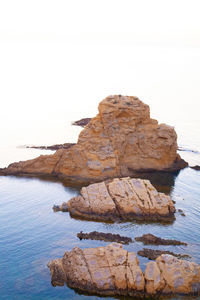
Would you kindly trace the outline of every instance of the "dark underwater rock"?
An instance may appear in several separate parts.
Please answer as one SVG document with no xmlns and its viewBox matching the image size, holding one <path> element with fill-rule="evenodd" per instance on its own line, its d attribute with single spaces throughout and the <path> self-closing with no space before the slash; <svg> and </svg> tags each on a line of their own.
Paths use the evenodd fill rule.
<svg viewBox="0 0 200 300">
<path fill-rule="evenodd" d="M 99 232 L 94 231 L 89 233 L 83 233 L 81 230 L 81 232 L 77 234 L 77 236 L 80 240 L 85 239 L 98 240 L 102 240 L 108 242 L 115 242 L 123 244 L 128 244 L 134 241 L 129 237 L 121 236 L 118 234 L 107 233 Z"/>
<path fill-rule="evenodd" d="M 146 257 L 151 260 L 156 260 L 160 255 L 164 254 L 168 254 L 176 257 L 180 259 L 186 258 L 190 258 L 190 256 L 186 254 L 177 254 L 170 251 L 162 250 L 157 250 L 153 249 L 143 248 L 143 249 L 138 251 L 137 253 L 139 256 Z"/>
<path fill-rule="evenodd" d="M 144 234 L 143 236 L 139 237 L 135 237 L 135 240 L 141 242 L 145 245 L 151 244 L 152 245 L 185 245 L 186 247 L 187 243 L 176 240 L 168 239 L 163 239 L 154 235 L 149 233 L 150 234 Z"/>
</svg>

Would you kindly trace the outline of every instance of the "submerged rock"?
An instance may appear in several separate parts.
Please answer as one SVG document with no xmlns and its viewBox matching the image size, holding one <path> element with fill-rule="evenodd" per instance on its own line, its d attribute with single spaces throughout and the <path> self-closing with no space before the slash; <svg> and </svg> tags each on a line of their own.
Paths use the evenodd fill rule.
<svg viewBox="0 0 200 300">
<path fill-rule="evenodd" d="M 173 220 L 175 209 L 174 204 L 169 196 L 158 192 L 151 184 L 148 180 L 137 179 L 126 177 L 128 178 L 116 178 L 109 181 L 92 184 L 81 189 L 80 194 L 67 202 L 68 211 L 70 212 L 71 216 L 99 220 L 110 220 L 114 221 L 118 219 L 125 220 L 133 220 L 131 219 L 158 221 L 158 220 L 169 221 Z"/>
<path fill-rule="evenodd" d="M 150 234 L 144 234 L 143 236 L 139 237 L 135 237 L 135 240 L 141 242 L 146 245 L 150 244 L 153 245 L 187 245 L 187 243 L 176 240 L 168 239 L 163 239 L 154 235 L 149 233 Z"/>
<path fill-rule="evenodd" d="M 137 254 L 140 256 L 145 257 L 151 260 L 155 260 L 158 257 L 163 254 L 168 254 L 176 257 L 181 259 L 186 258 L 190 258 L 190 256 L 186 254 L 177 254 L 170 251 L 164 250 L 157 250 L 153 249 L 143 248 L 143 249 L 138 251 Z"/>
<path fill-rule="evenodd" d="M 81 119 L 77 121 L 72 122 L 72 126 L 73 125 L 84 127 L 90 122 L 91 118 L 84 118 L 82 119 Z"/>
<path fill-rule="evenodd" d="M 107 233 L 99 232 L 94 231 L 89 233 L 83 233 L 81 230 L 81 232 L 77 234 L 77 236 L 80 240 L 85 239 L 98 240 L 102 240 L 108 242 L 115 242 L 123 244 L 128 244 L 133 242 L 133 240 L 129 237 L 121 236 L 118 234 Z"/>
<path fill-rule="evenodd" d="M 200 266 L 192 262 L 178 259 L 170 255 L 162 255 L 153 262 L 148 262 L 144 275 L 139 265 L 139 262 L 135 253 L 124 250 L 120 244 L 114 243 L 105 247 L 91 248 L 83 250 L 77 247 L 73 248 L 70 252 L 65 252 L 63 258 L 52 260 L 48 265 L 51 272 L 51 281 L 53 286 L 66 284 L 70 287 L 75 289 L 93 294 L 106 295 L 116 295 L 139 296 L 144 297 L 149 295 L 184 294 L 199 294 L 200 290 Z"/>
<path fill-rule="evenodd" d="M 18 175 L 35 176 L 48 175 L 60 177 L 73 180 L 96 181 L 103 180 L 107 178 L 128 176 L 132 176 L 139 172 L 165 171 L 169 172 L 173 172 L 183 168 L 188 165 L 177 153 L 177 136 L 173 127 L 164 124 L 160 124 L 155 120 L 150 118 L 150 113 L 149 106 L 145 104 L 136 97 L 116 95 L 105 98 L 99 105 L 99 114 L 89 122 L 79 135 L 77 144 L 67 149 L 58 149 L 54 155 L 43 155 L 37 158 L 30 160 L 11 164 L 8 168 L 0 169 L 0 175 Z"/>
</svg>

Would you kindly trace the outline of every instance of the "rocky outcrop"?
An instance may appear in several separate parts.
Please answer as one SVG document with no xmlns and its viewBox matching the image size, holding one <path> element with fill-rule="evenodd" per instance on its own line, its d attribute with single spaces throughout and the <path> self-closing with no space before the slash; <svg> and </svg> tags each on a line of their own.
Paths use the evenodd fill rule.
<svg viewBox="0 0 200 300">
<path fill-rule="evenodd" d="M 187 243 L 180 241 L 172 239 L 165 239 L 161 238 L 149 233 L 150 234 L 144 234 L 143 236 L 139 237 L 135 237 L 135 240 L 141 242 L 143 242 L 144 245 L 149 245 L 147 244 L 154 245 L 182 245 L 186 246 L 187 244 Z"/>
<path fill-rule="evenodd" d="M 123 96 L 119 95 L 106 97 L 99 105 L 99 112 L 97 116 L 91 120 L 82 131 L 79 136 L 77 144 L 67 149 L 58 149 L 54 155 L 44 155 L 32 160 L 12 164 L 7 168 L 0 170 L 1 175 L 26 175 L 36 176 L 47 175 L 61 177 L 72 180 L 97 181 L 112 177 L 133 176 L 138 172 L 145 171 L 176 171 L 184 167 L 188 164 L 183 161 L 177 153 L 177 136 L 173 127 L 164 124 L 160 124 L 155 120 L 150 118 L 150 113 L 149 106 L 145 104 L 136 97 Z"/>
<path fill-rule="evenodd" d="M 169 221 L 173 220 L 175 209 L 174 204 L 169 196 L 158 192 L 151 184 L 148 180 L 137 179 L 126 177 L 128 178 L 116 178 L 112 180 L 93 184 L 82 188 L 79 195 L 69 200 L 69 201 L 60 207 L 64 207 L 70 212 L 71 216 L 99 220 L 112 220 L 114 221 L 119 219 L 124 220 L 131 220 L 135 219 L 144 220 L 151 220 L 159 221 L 157 220 Z"/>
<path fill-rule="evenodd" d="M 151 260 L 155 260 L 157 258 L 161 255 L 164 254 L 168 254 L 176 257 L 181 259 L 185 259 L 192 258 L 189 255 L 185 254 L 179 254 L 166 250 L 162 250 L 143 248 L 143 249 L 138 251 L 137 254 L 140 256 L 145 257 Z"/>
<path fill-rule="evenodd" d="M 192 169 L 200 171 L 200 166 L 198 165 L 193 166 L 189 167 L 192 168 Z"/>
<path fill-rule="evenodd" d="M 102 295 L 116 295 L 114 294 L 123 295 L 137 295 L 138 292 L 144 292 L 144 277 L 137 258 L 134 252 L 128 252 L 122 248 L 122 245 L 114 243 L 105 247 L 82 249 L 75 247 L 69 252 L 66 251 L 62 259 L 58 259 L 51 261 L 48 265 L 50 269 L 52 278 L 52 285 L 63 285 L 65 281 L 70 287 L 91 293 L 96 293 Z"/>
<path fill-rule="evenodd" d="M 83 233 L 81 230 L 81 232 L 77 234 L 77 236 L 80 240 L 84 239 L 99 240 L 107 242 L 115 242 L 123 244 L 128 244 L 133 242 L 133 240 L 129 237 L 121 236 L 118 234 L 107 233 L 99 232 L 94 231 L 89 233 Z"/>
<path fill-rule="evenodd" d="M 119 295 L 140 296 L 144 297 L 149 295 L 172 294 L 198 294 L 200 291 L 200 266 L 194 263 L 178 259 L 170 255 L 162 255 L 154 261 L 148 263 L 144 275 L 141 269 L 135 252 L 128 252 L 122 248 L 122 245 L 114 243 L 105 247 L 82 249 L 75 247 L 69 252 L 65 252 L 63 258 L 51 261 L 48 265 L 51 272 L 51 278 L 53 286 L 66 284 L 70 287 L 93 294 L 108 295 Z"/>
<path fill-rule="evenodd" d="M 84 118 L 82 119 L 81 119 L 77 121 L 72 122 L 72 126 L 73 125 L 84 127 L 90 122 L 91 118 Z"/>
<path fill-rule="evenodd" d="M 158 294 L 156 293 L 165 294 L 191 294 L 195 295 L 200 293 L 200 266 L 193 262 L 189 262 L 184 260 L 181 260 L 173 256 L 165 254 L 158 257 L 155 262 L 153 261 L 148 263 L 144 274 L 145 280 L 145 288 L 147 294 Z"/>
</svg>

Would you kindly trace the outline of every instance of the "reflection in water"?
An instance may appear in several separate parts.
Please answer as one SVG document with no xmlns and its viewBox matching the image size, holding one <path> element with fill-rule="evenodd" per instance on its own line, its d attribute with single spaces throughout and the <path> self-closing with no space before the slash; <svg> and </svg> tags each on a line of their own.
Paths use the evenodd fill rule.
<svg viewBox="0 0 200 300">
<path fill-rule="evenodd" d="M 175 180 L 178 175 L 180 171 L 178 171 L 173 173 L 163 172 L 157 172 L 143 173 L 139 173 L 136 177 L 144 179 L 148 179 L 155 187 L 159 192 L 164 192 L 170 194 L 170 193 L 173 189 L 175 182 Z"/>
</svg>

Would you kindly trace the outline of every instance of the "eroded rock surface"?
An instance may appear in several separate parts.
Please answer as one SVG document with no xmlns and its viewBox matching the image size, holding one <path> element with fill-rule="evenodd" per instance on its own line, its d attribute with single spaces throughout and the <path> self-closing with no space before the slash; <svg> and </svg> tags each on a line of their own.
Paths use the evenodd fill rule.
<svg viewBox="0 0 200 300">
<path fill-rule="evenodd" d="M 155 170 L 164 171 L 176 171 L 187 166 L 187 163 L 181 159 L 177 152 L 177 136 L 173 127 L 164 124 L 160 124 L 155 120 L 150 118 L 150 113 L 149 106 L 145 104 L 136 97 L 116 95 L 105 98 L 99 105 L 99 112 L 97 116 L 91 120 L 82 131 L 79 136 L 77 144 L 67 149 L 58 149 L 54 155 L 43 155 L 35 159 L 11 164 L 8 168 L 0 170 L 1 175 L 13 174 L 37 176 L 46 175 L 69 178 L 73 180 L 97 181 L 112 177 L 133 176 L 138 172 Z"/>
<path fill-rule="evenodd" d="M 51 278 L 53 286 L 66 284 L 70 287 L 93 294 L 108 295 L 120 295 L 139 296 L 144 297 L 149 295 L 172 294 L 199 294 L 200 290 L 200 266 L 192 262 L 177 259 L 173 256 L 165 254 L 160 256 L 154 261 L 148 263 L 144 275 L 141 269 L 135 252 L 128 252 L 122 248 L 122 245 L 114 243 L 105 247 L 82 249 L 75 247 L 69 252 L 65 252 L 63 258 L 51 261 L 48 265 L 51 272 Z"/>
<path fill-rule="evenodd" d="M 122 248 L 122 245 L 114 243 L 104 247 L 86 249 L 74 248 L 69 252 L 66 251 L 62 259 L 58 259 L 51 261 L 48 265 L 50 269 L 52 278 L 52 285 L 63 285 L 65 281 L 70 287 L 91 293 L 95 293 L 105 295 L 116 295 L 114 294 L 123 295 L 137 295 L 138 292 L 144 292 L 144 277 L 136 255 L 134 252 L 128 252 Z"/>
<path fill-rule="evenodd" d="M 136 219 L 143 220 L 156 220 L 171 221 L 174 217 L 175 207 L 170 197 L 162 193 L 157 192 L 157 191 L 148 180 L 137 179 L 126 177 L 128 178 L 118 178 L 105 182 L 95 183 L 81 189 L 79 196 L 74 197 L 67 202 L 67 208 L 71 215 L 77 217 L 84 217 L 88 219 L 103 220 L 117 220 L 115 219 L 128 220 Z"/>
<path fill-rule="evenodd" d="M 139 237 L 135 237 L 135 240 L 141 242 L 142 242 L 146 245 L 150 244 L 151 245 L 185 245 L 186 247 L 187 243 L 181 241 L 169 239 L 163 239 L 152 234 L 148 233 L 149 234 L 144 234 L 143 236 Z"/>
<path fill-rule="evenodd" d="M 189 262 L 185 260 L 181 260 L 171 255 L 163 254 L 157 258 L 155 262 L 153 261 L 148 263 L 144 274 L 146 283 L 145 286 L 147 294 L 155 294 L 159 293 L 166 294 L 199 294 L 200 290 L 200 266 L 193 262 Z"/>
</svg>

